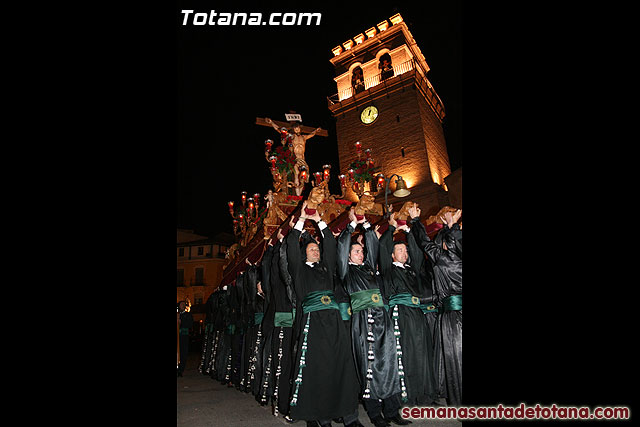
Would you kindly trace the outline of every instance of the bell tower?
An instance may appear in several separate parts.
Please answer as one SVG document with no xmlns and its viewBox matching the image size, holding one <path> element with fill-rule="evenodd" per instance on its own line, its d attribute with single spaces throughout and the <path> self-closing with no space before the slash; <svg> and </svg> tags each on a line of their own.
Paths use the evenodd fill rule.
<svg viewBox="0 0 640 427">
<path fill-rule="evenodd" d="M 419 203 L 423 214 L 432 215 L 449 202 L 444 180 L 451 172 L 442 125 L 445 114 L 444 105 L 427 77 L 429 67 L 421 51 L 399 13 L 332 49 L 333 56 L 330 60 L 335 69 L 337 93 L 328 98 L 328 107 L 336 121 L 339 161 L 342 169 L 356 158 L 355 143 L 359 141 L 363 147 L 370 147 L 376 164 L 381 166 L 380 172 L 386 177 L 396 174 L 402 176 L 412 194 L 406 198 L 398 198 L 389 193 L 388 200 L 398 211 L 404 201 L 411 200 Z M 376 194 L 376 202 L 384 202 L 384 188 Z M 395 176 L 389 186 L 392 192 L 395 188 Z M 357 196 L 351 192 L 349 197 L 357 201 Z"/>
</svg>

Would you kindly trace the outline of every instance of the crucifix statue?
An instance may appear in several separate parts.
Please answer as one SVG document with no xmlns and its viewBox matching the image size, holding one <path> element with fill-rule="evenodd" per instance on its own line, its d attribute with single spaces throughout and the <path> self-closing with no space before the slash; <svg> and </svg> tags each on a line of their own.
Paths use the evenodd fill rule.
<svg viewBox="0 0 640 427">
<path fill-rule="evenodd" d="M 303 126 L 298 122 L 294 120 L 287 122 L 283 122 L 275 121 L 269 118 L 256 118 L 256 124 L 264 126 L 272 126 L 281 136 L 286 133 L 291 143 L 291 149 L 295 155 L 294 180 L 293 184 L 296 194 L 300 195 L 305 184 L 309 179 L 309 173 L 305 174 L 300 179 L 300 169 L 308 170 L 309 169 L 304 157 L 307 140 L 315 135 L 328 136 L 327 131 L 320 128 L 313 129 L 307 126 Z M 283 137 L 281 141 L 283 145 L 287 142 Z"/>
</svg>

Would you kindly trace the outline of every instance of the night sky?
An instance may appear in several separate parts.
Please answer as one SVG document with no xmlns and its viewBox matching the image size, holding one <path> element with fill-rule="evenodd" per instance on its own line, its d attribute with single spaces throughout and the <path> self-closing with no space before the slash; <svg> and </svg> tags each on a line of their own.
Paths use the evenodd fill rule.
<svg viewBox="0 0 640 427">
<path fill-rule="evenodd" d="M 177 68 L 178 131 L 177 152 L 177 226 L 211 237 L 221 232 L 233 232 L 227 206 L 229 199 L 239 203 L 241 192 L 265 194 L 271 186 L 272 180 L 268 164 L 264 158 L 264 141 L 269 138 L 279 145 L 279 136 L 275 130 L 255 124 L 256 117 L 285 121 L 284 114 L 293 111 L 302 115 L 302 125 L 327 129 L 329 137 L 316 136 L 307 141 L 306 158 L 312 173 L 328 162 L 332 167 L 331 193 L 338 192 L 338 155 L 334 121 L 327 107 L 327 97 L 337 93 L 334 68 L 330 62 L 332 48 L 397 13 L 402 15 L 431 69 L 427 76 L 445 105 L 446 113 L 443 125 L 452 170 L 462 167 L 462 7 L 459 1 L 396 2 L 370 8 L 366 3 L 335 3 L 319 2 L 311 6 L 293 2 L 255 6 L 248 3 L 181 1 L 178 5 L 176 18 L 177 44 L 176 60 Z M 183 26 L 182 9 L 192 9 L 196 12 L 262 12 L 264 20 L 271 12 L 322 13 L 320 26 L 193 26 L 192 14 L 187 26 Z"/>
</svg>

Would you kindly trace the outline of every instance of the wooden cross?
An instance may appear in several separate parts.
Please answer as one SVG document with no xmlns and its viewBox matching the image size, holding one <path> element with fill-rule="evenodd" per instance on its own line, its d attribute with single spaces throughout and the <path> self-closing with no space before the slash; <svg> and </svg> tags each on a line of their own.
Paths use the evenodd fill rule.
<svg viewBox="0 0 640 427">
<path fill-rule="evenodd" d="M 280 128 L 284 127 L 289 130 L 292 129 L 295 124 L 297 124 L 300 126 L 301 133 L 311 133 L 317 128 L 298 124 L 300 122 L 294 121 L 283 122 L 281 121 L 273 120 L 271 121 Z M 264 118 L 256 117 L 256 122 L 255 124 L 272 128 L 272 125 L 266 122 Z M 316 134 L 316 136 L 321 136 L 328 137 L 328 132 L 324 129 L 320 129 Z"/>
</svg>

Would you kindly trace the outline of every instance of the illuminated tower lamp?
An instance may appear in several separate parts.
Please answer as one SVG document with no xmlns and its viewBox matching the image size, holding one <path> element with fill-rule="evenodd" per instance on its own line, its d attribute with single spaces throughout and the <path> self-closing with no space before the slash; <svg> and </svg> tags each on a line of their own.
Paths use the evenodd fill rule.
<svg viewBox="0 0 640 427">
<path fill-rule="evenodd" d="M 349 50 L 353 47 L 354 43 L 353 40 L 350 39 L 342 43 L 343 47 L 346 49 L 344 50 Z"/>
<path fill-rule="evenodd" d="M 326 181 L 328 181 L 330 177 L 330 173 L 331 165 L 327 164 L 325 165 L 323 165 L 323 170 L 324 174 L 323 179 Z"/>
<path fill-rule="evenodd" d="M 371 38 L 375 36 L 377 32 L 376 28 L 374 27 L 372 27 L 365 31 L 365 33 L 368 38 Z"/>
<path fill-rule="evenodd" d="M 377 23 L 377 27 L 380 32 L 381 32 L 385 31 L 388 27 L 389 26 L 387 21 L 385 20 L 378 24 Z"/>
<path fill-rule="evenodd" d="M 352 39 L 354 39 L 357 45 L 358 45 L 364 42 L 365 38 L 365 35 L 361 33 L 357 35 Z"/>
<path fill-rule="evenodd" d="M 398 13 L 389 18 L 393 26 L 394 25 L 398 24 L 401 22 L 403 22 L 403 18 L 401 17 L 400 13 Z"/>
<path fill-rule="evenodd" d="M 342 46 L 337 46 L 332 49 L 332 53 L 336 56 L 340 55 L 342 52 L 343 51 Z"/>
<path fill-rule="evenodd" d="M 390 215 L 387 209 L 388 203 L 389 185 L 391 180 L 394 176 L 398 178 L 396 181 L 396 189 L 393 193 L 394 196 L 399 197 L 405 197 L 412 193 L 408 189 L 405 182 L 402 177 L 396 174 L 392 174 L 392 175 L 385 179 L 385 199 L 384 210 L 385 212 L 384 217 L 389 219 Z"/>
</svg>

